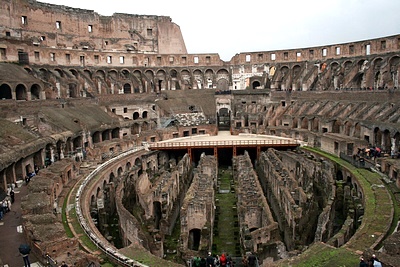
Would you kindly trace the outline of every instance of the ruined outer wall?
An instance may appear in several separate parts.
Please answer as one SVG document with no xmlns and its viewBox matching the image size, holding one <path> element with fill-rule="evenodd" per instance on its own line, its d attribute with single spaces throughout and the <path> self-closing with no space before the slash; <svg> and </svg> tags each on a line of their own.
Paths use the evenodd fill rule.
<svg viewBox="0 0 400 267">
<path fill-rule="evenodd" d="M 231 60 L 231 64 L 235 65 L 246 62 L 249 62 L 253 64 L 258 63 L 278 63 L 291 62 L 314 61 L 324 61 L 327 59 L 339 59 L 345 57 L 354 57 L 394 52 L 398 52 L 400 48 L 400 35 L 389 36 L 380 38 L 337 44 L 328 44 L 330 45 L 312 47 L 270 51 L 252 52 L 242 52 L 234 56 Z M 369 46 L 370 50 L 369 54 L 367 54 L 367 46 Z"/>
<path fill-rule="evenodd" d="M 238 203 L 237 201 L 241 237 L 245 250 L 255 252 L 263 245 L 270 244 L 280 240 L 278 227 L 278 223 L 274 219 L 266 199 L 262 194 L 262 189 L 256 173 L 253 168 L 250 158 L 246 150 L 244 155 L 234 157 L 233 162 L 234 178 L 237 183 L 237 193 Z"/>
<path fill-rule="evenodd" d="M 195 169 L 193 181 L 186 195 L 181 208 L 181 236 L 183 248 L 183 254 L 187 257 L 193 256 L 191 250 L 194 250 L 193 244 L 194 236 L 190 234 L 190 231 L 197 229 L 201 231 L 198 251 L 202 252 L 202 254 L 206 254 L 206 252 L 211 250 L 213 233 L 212 228 L 214 224 L 215 210 L 214 211 L 215 201 L 214 196 L 216 191 L 214 191 L 218 170 L 218 164 L 216 158 L 212 156 L 207 156 L 203 154 L 200 159 L 198 167 Z"/>
<path fill-rule="evenodd" d="M 10 37 L 25 41 L 34 45 L 60 48 L 98 50 L 130 50 L 138 52 L 171 53 L 186 54 L 185 44 L 179 27 L 171 21 L 170 17 L 140 15 L 118 14 L 111 16 L 102 16 L 94 11 L 24 0 L 7 2 L 0 11 L 0 17 L 4 18 L 3 33 L 8 32 Z"/>
</svg>

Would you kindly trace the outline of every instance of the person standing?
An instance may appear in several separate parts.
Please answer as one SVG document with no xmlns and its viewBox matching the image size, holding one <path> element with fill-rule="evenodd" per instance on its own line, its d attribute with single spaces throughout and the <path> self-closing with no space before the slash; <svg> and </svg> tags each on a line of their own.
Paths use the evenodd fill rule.
<svg viewBox="0 0 400 267">
<path fill-rule="evenodd" d="M 10 193 L 11 203 L 13 204 L 15 200 L 15 194 L 14 190 L 11 190 Z"/>
<path fill-rule="evenodd" d="M 366 262 L 365 261 L 363 257 L 361 255 L 360 260 L 359 267 L 368 267 L 368 263 Z"/>
<path fill-rule="evenodd" d="M 3 203 L 1 201 L 0 203 L 0 220 L 2 220 L 4 215 Z"/>
<path fill-rule="evenodd" d="M 29 245 L 25 244 L 21 244 L 19 248 L 19 252 L 23 258 L 24 263 L 24 267 L 30 267 L 30 265 L 29 254 L 31 249 Z"/>
<path fill-rule="evenodd" d="M 247 261 L 248 259 L 248 266 L 251 267 L 255 267 L 256 265 L 257 260 L 256 256 L 252 253 L 251 252 L 248 256 Z"/>
<path fill-rule="evenodd" d="M 207 267 L 214 267 L 215 265 L 215 260 L 213 256 L 212 257 L 211 252 L 208 252 L 208 255 L 206 259 Z"/>
</svg>

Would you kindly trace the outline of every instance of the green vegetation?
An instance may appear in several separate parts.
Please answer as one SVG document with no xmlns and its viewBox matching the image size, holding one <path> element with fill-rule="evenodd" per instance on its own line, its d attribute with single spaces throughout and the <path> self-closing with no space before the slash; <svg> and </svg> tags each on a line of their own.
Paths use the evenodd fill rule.
<svg viewBox="0 0 400 267">
<path fill-rule="evenodd" d="M 362 225 L 351 239 L 346 245 L 339 248 L 332 247 L 322 243 L 313 244 L 308 250 L 298 257 L 282 261 L 278 266 L 316 266 L 357 266 L 359 259 L 357 254 L 373 246 L 377 242 L 381 235 L 385 235 L 390 225 L 393 221 L 392 212 L 393 203 L 391 200 L 391 196 L 378 174 L 366 169 L 359 169 L 347 162 L 335 156 L 319 150 L 306 147 L 305 149 L 316 153 L 331 160 L 339 165 L 339 168 L 345 168 L 354 175 L 362 189 L 364 196 L 365 203 L 364 208 L 364 213 Z"/>
<path fill-rule="evenodd" d="M 228 253 L 235 256 L 241 256 L 241 250 L 239 236 L 239 230 L 236 206 L 236 195 L 231 187 L 233 182 L 231 171 L 224 169 L 220 169 L 219 174 L 219 184 L 221 192 L 216 192 L 216 213 L 214 225 L 213 248 L 212 252 L 219 255 L 223 253 Z"/>
</svg>

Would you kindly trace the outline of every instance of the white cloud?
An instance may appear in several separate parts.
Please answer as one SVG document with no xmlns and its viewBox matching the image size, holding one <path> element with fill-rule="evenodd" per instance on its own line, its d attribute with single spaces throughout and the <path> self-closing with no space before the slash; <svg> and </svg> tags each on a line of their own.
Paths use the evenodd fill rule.
<svg viewBox="0 0 400 267">
<path fill-rule="evenodd" d="M 154 0 L 150 2 L 142 2 L 117 0 L 109 1 L 87 0 L 45 0 L 44 2 L 92 10 L 102 15 L 111 15 L 115 13 L 168 16 L 180 27 L 189 53 L 219 53 L 223 60 L 230 60 L 236 53 L 258 51 L 266 51 L 279 49 L 298 48 L 356 41 L 392 35 L 400 33 L 400 0 L 333 0 L 329 1 L 313 0 L 278 0 L 218 1 L 205 0 L 199 1 L 173 0 Z"/>
</svg>

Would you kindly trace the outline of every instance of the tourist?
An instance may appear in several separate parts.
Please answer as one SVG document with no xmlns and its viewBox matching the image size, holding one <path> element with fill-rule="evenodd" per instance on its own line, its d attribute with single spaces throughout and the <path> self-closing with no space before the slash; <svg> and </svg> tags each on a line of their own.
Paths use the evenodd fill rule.
<svg viewBox="0 0 400 267">
<path fill-rule="evenodd" d="M 2 220 L 4 215 L 4 213 L 3 202 L 0 202 L 0 220 Z"/>
<path fill-rule="evenodd" d="M 250 253 L 247 258 L 248 264 L 249 267 L 255 267 L 257 262 L 257 260 L 256 256 L 252 253 Z"/>
<path fill-rule="evenodd" d="M 233 263 L 232 258 L 227 252 L 226 259 L 226 266 L 229 267 L 233 267 Z"/>
<path fill-rule="evenodd" d="M 366 262 L 365 261 L 363 257 L 361 255 L 360 260 L 359 267 L 368 267 L 368 263 Z"/>
<path fill-rule="evenodd" d="M 14 203 L 15 199 L 15 194 L 14 190 L 11 190 L 10 193 L 11 203 Z"/>
<path fill-rule="evenodd" d="M 24 267 L 30 267 L 29 252 L 30 254 L 31 249 L 29 245 L 25 244 L 21 244 L 19 248 L 19 252 L 23 258 L 24 263 Z"/>
<path fill-rule="evenodd" d="M 224 253 L 223 252 L 219 258 L 220 266 L 222 267 L 226 267 L 227 263 L 227 259 Z"/>
<path fill-rule="evenodd" d="M 193 266 L 196 267 L 200 267 L 200 260 L 201 262 L 200 257 L 194 257 L 193 262 Z"/>
<path fill-rule="evenodd" d="M 214 267 L 215 265 L 215 260 L 213 256 L 212 257 L 211 252 L 208 252 L 208 257 L 207 255 L 206 261 L 207 267 Z"/>
<path fill-rule="evenodd" d="M 200 267 L 207 267 L 207 263 L 205 258 L 203 256 L 200 260 Z"/>
<path fill-rule="evenodd" d="M 248 261 L 246 256 L 244 255 L 242 258 L 242 266 L 247 267 L 248 265 Z"/>
</svg>

